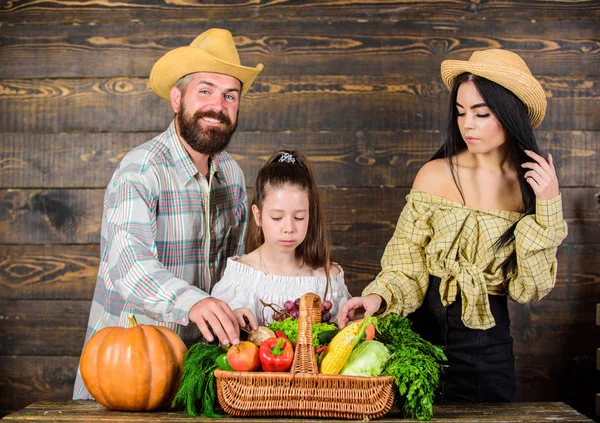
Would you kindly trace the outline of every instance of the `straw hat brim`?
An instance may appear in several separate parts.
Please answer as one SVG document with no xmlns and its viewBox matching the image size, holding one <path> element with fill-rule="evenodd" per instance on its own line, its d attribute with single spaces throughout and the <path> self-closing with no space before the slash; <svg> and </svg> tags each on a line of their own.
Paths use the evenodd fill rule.
<svg viewBox="0 0 600 423">
<path fill-rule="evenodd" d="M 190 46 L 185 46 L 174 49 L 168 52 L 156 62 L 152 69 L 149 79 L 150 86 L 157 95 L 168 100 L 170 96 L 170 91 L 174 84 L 181 78 L 189 74 L 199 72 L 209 72 L 222 74 L 231 76 L 237 79 L 243 84 L 242 95 L 246 93 L 264 66 L 260 64 L 253 68 L 230 63 L 222 60 L 214 56 L 202 49 Z"/>
<path fill-rule="evenodd" d="M 480 63 L 467 61 L 451 60 L 444 60 L 441 66 L 441 75 L 444 83 L 449 90 L 452 90 L 453 84 L 457 76 L 463 73 L 470 73 L 490 80 L 506 88 L 515 94 L 526 106 L 528 110 L 528 114 L 531 125 L 535 128 L 543 121 L 545 114 L 547 105 L 546 96 L 543 88 L 537 79 L 530 74 L 517 69 L 495 66 L 488 63 Z"/>
</svg>

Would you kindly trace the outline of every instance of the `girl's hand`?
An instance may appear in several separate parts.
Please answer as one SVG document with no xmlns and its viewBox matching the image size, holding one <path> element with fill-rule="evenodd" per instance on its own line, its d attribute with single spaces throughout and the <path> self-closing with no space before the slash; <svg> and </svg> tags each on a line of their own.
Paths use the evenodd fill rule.
<svg viewBox="0 0 600 423">
<path fill-rule="evenodd" d="M 233 313 L 237 320 L 240 327 L 249 330 L 256 330 L 258 327 L 256 319 L 251 310 L 247 308 L 238 308 L 233 310 Z"/>
<path fill-rule="evenodd" d="M 364 317 L 366 315 L 373 315 L 378 312 L 383 301 L 382 297 L 376 294 L 372 294 L 362 297 L 354 297 L 349 299 L 344 305 L 338 315 L 338 324 L 340 328 L 345 327 L 348 322 Z"/>
<path fill-rule="evenodd" d="M 535 161 L 533 162 L 527 162 L 522 164 L 521 166 L 530 170 L 525 173 L 524 176 L 532 188 L 537 198 L 544 200 L 549 200 L 554 198 L 559 195 L 559 187 L 555 169 L 551 154 L 548 155 L 548 161 L 534 152 L 529 150 L 525 150 L 525 153 Z"/>
</svg>

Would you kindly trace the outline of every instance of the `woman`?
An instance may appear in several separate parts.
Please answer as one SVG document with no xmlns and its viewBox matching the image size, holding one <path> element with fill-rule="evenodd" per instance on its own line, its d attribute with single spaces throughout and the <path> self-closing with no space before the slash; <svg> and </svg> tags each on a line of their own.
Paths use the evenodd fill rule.
<svg viewBox="0 0 600 423">
<path fill-rule="evenodd" d="M 387 246 L 382 259 L 382 272 L 363 290 L 363 296 L 350 299 L 339 313 L 340 326 L 364 314 L 397 312 L 405 316 L 413 312 L 414 329 L 431 342 L 445 346 L 449 362 L 441 383 L 441 402 L 516 401 L 516 385 L 507 297 L 521 303 L 539 300 L 549 293 L 555 284 L 557 247 L 567 235 L 566 224 L 562 217 L 561 197 L 552 157 L 543 158 L 532 130 L 542 122 L 546 108 L 546 98 L 542 87 L 519 56 L 506 50 L 492 49 L 474 53 L 468 61 L 447 60 L 442 63 L 442 79 L 451 92 L 448 133 L 445 143 L 419 171 L 400 217 L 394 234 Z"/>
</svg>

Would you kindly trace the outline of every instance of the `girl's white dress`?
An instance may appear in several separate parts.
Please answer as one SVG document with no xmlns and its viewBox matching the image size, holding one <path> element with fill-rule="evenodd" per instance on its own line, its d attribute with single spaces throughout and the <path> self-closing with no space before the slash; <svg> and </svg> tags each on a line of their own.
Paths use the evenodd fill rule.
<svg viewBox="0 0 600 423">
<path fill-rule="evenodd" d="M 282 308 L 287 300 L 293 301 L 306 293 L 312 292 L 320 296 L 322 300 L 325 293 L 326 281 L 325 277 L 286 276 L 270 275 L 247 265 L 235 260 L 239 257 L 232 257 L 227 259 L 227 264 L 222 278 L 212 289 L 211 296 L 227 302 L 232 309 L 243 307 L 249 308 L 256 318 L 259 325 L 266 325 L 273 321 L 272 316 L 274 312 L 271 308 L 262 306 L 260 299 L 266 303 L 272 303 Z M 330 276 L 330 286 L 327 300 L 332 302 L 331 316 L 330 323 L 337 323 L 337 315 L 342 306 L 351 296 L 345 284 L 343 270 L 339 265 L 335 264 L 340 270 L 339 274 Z"/>
</svg>

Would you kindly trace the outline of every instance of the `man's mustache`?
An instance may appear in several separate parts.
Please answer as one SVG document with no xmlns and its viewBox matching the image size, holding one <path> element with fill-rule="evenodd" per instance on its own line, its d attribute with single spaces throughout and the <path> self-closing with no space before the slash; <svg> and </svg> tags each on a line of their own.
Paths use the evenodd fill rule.
<svg viewBox="0 0 600 423">
<path fill-rule="evenodd" d="M 194 114 L 194 119 L 197 121 L 205 117 L 209 118 L 216 119 L 221 123 L 231 126 L 232 124 L 230 118 L 222 112 L 218 112 L 211 110 L 209 111 L 199 111 Z"/>
</svg>

